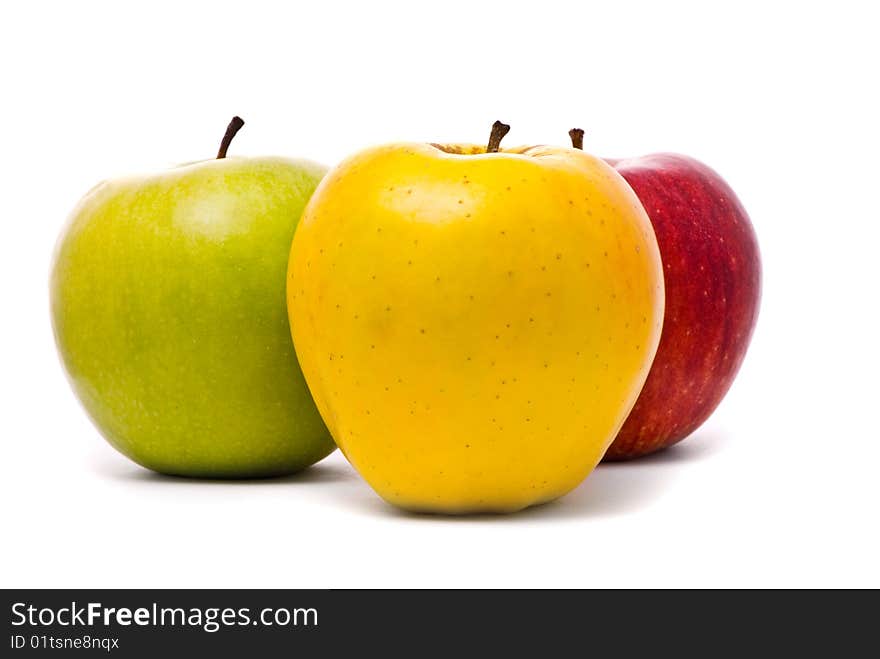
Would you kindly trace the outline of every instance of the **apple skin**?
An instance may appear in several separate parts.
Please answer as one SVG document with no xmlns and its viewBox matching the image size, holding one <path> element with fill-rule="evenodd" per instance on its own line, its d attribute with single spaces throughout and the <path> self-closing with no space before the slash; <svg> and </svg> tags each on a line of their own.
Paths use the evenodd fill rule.
<svg viewBox="0 0 880 659">
<path fill-rule="evenodd" d="M 290 244 L 301 212 L 326 170 L 314 163 L 276 158 L 229 158 L 184 165 L 158 174 L 107 181 L 93 188 L 75 208 L 56 246 L 50 280 L 51 317 L 58 350 L 72 386 L 91 419 L 111 445 L 142 466 L 162 473 L 193 477 L 263 477 L 295 472 L 328 455 L 335 447 L 307 390 L 290 338 L 285 299 L 286 270 Z"/>
<path fill-rule="evenodd" d="M 665 314 L 660 344 L 648 377 L 639 398 L 604 459 L 619 460 L 642 456 L 671 446 L 693 433 L 715 410 L 728 391 L 744 359 L 757 319 L 761 294 L 761 260 L 755 233 L 746 211 L 730 187 L 710 167 L 683 155 L 661 153 L 633 159 L 607 161 L 626 179 L 643 204 L 653 225 L 662 257 L 666 295 Z"/>
<path fill-rule="evenodd" d="M 659 251 L 645 210 L 626 182 L 601 159 L 564 147 L 520 147 L 492 153 L 476 145 L 389 144 L 357 153 L 329 172 L 307 206 L 292 244 L 287 297 L 296 351 L 316 403 L 344 455 L 380 496 L 393 505 L 414 511 L 450 514 L 511 512 L 560 497 L 581 483 L 602 457 L 638 397 L 659 341 L 663 310 L 663 275 Z"/>
</svg>

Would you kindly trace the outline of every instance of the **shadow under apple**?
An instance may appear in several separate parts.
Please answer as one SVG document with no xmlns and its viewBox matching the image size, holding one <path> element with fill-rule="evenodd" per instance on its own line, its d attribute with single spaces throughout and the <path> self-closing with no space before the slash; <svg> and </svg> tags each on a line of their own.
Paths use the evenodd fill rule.
<svg viewBox="0 0 880 659">
<path fill-rule="evenodd" d="M 479 514 L 456 516 L 405 511 L 388 504 L 367 488 L 348 491 L 349 503 L 365 514 L 420 521 L 443 523 L 480 522 L 511 523 L 590 518 L 628 514 L 645 508 L 658 499 L 672 484 L 680 468 L 705 459 L 720 451 L 725 438 L 714 432 L 699 431 L 679 444 L 647 456 L 629 461 L 601 463 L 581 485 L 567 495 L 557 500 L 529 508 L 514 514 Z"/>
<path fill-rule="evenodd" d="M 351 467 L 343 462 L 326 459 L 294 474 L 270 477 L 222 479 L 216 478 L 196 478 L 168 475 L 148 470 L 130 462 L 117 459 L 111 460 L 105 458 L 94 461 L 94 470 L 108 479 L 132 483 L 142 483 L 160 485 L 183 485 L 195 487 L 210 486 L 279 486 L 295 484 L 330 483 L 337 483 L 355 481 L 358 477 Z"/>
<path fill-rule="evenodd" d="M 338 453 L 296 474 L 271 478 L 226 480 L 185 478 L 160 474 L 119 459 L 102 458 L 94 462 L 94 470 L 103 477 L 117 481 L 151 486 L 199 488 L 220 486 L 243 487 L 279 487 L 295 485 L 330 485 L 338 489 L 334 496 L 359 513 L 382 517 L 440 523 L 484 522 L 511 523 L 591 518 L 629 514 L 645 508 L 658 499 L 671 485 L 680 469 L 710 457 L 722 450 L 726 437 L 715 432 L 699 430 L 695 435 L 672 447 L 634 460 L 600 464 L 581 485 L 561 499 L 529 508 L 516 514 L 481 514 L 454 516 L 409 512 L 390 505 L 377 496 Z"/>
</svg>

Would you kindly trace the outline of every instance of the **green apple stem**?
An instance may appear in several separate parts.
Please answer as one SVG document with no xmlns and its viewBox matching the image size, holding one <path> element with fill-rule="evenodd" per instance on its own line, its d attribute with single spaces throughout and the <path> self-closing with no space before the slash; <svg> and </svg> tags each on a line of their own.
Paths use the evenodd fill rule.
<svg viewBox="0 0 880 659">
<path fill-rule="evenodd" d="M 216 157 L 218 159 L 222 159 L 226 157 L 227 152 L 232 140 L 245 123 L 240 117 L 234 116 L 228 125 Z"/>
<path fill-rule="evenodd" d="M 569 131 L 569 135 L 571 139 L 572 147 L 576 149 L 582 150 L 583 146 L 584 130 L 579 128 L 573 128 Z"/>
<path fill-rule="evenodd" d="M 500 143 L 503 138 L 510 130 L 510 126 L 499 121 L 495 121 L 492 128 L 488 144 L 486 149 L 486 153 L 497 153 L 500 147 Z"/>
</svg>

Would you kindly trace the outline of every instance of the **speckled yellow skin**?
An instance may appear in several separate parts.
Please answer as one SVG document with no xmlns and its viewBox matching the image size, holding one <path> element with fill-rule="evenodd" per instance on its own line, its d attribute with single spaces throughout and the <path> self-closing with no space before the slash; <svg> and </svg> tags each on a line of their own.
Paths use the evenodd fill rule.
<svg viewBox="0 0 880 659">
<path fill-rule="evenodd" d="M 473 145 L 394 144 L 361 152 L 330 171 L 309 203 L 294 238 L 288 274 L 288 303 L 297 355 L 319 410 L 345 456 L 384 499 L 406 509 L 452 513 L 513 511 L 559 497 L 577 486 L 600 460 L 639 395 L 658 343 L 664 305 L 661 262 L 652 227 L 638 199 L 619 175 L 603 161 L 574 149 L 546 147 L 520 148 L 490 155 Z"/>
</svg>

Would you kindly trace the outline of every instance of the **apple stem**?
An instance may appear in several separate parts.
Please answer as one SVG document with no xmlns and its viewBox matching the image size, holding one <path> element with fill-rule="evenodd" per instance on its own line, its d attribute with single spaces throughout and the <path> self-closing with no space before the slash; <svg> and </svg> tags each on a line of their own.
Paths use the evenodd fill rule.
<svg viewBox="0 0 880 659">
<path fill-rule="evenodd" d="M 492 128 L 488 144 L 486 149 L 486 153 L 497 153 L 500 147 L 500 143 L 503 138 L 510 130 L 510 126 L 499 121 L 495 121 Z"/>
<path fill-rule="evenodd" d="M 234 116 L 228 125 L 216 157 L 218 159 L 222 159 L 226 157 L 227 152 L 232 140 L 245 123 L 240 117 Z"/>
<path fill-rule="evenodd" d="M 582 150 L 583 146 L 584 130 L 579 128 L 573 128 L 569 131 L 569 135 L 571 139 L 572 147 L 576 149 Z"/>
</svg>

